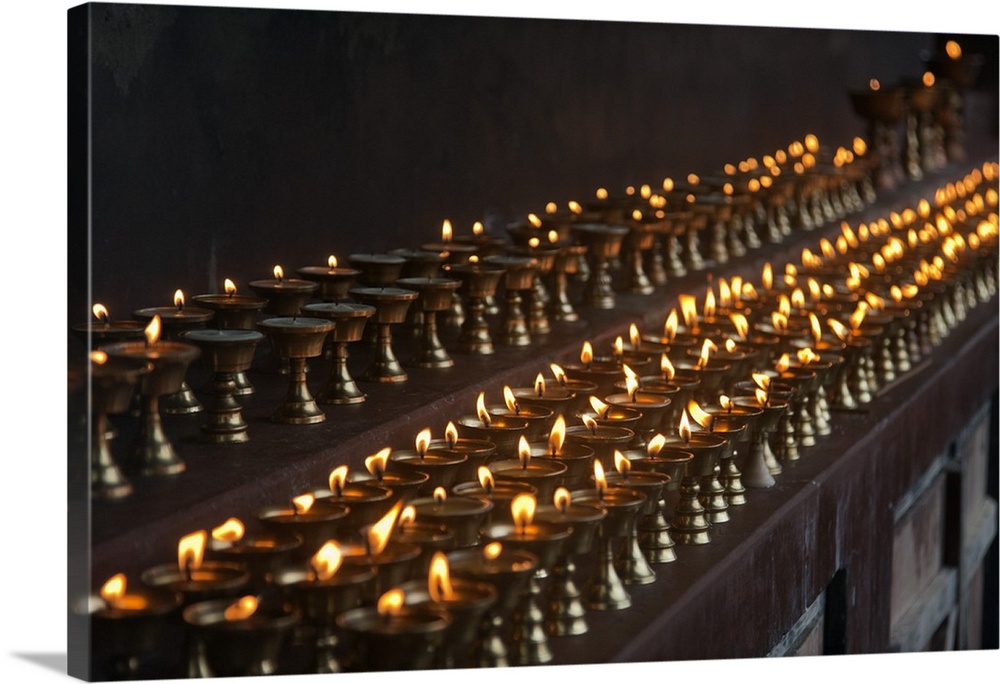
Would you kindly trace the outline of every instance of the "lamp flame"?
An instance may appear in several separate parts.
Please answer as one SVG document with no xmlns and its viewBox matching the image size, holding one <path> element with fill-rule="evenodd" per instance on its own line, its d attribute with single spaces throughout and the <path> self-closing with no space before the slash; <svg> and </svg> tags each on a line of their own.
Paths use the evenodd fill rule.
<svg viewBox="0 0 1000 684">
<path fill-rule="evenodd" d="M 711 355 L 719 350 L 717 346 L 709 337 L 704 339 L 697 364 L 697 369 L 702 369 L 706 368 Z"/>
<path fill-rule="evenodd" d="M 552 370 L 554 378 L 562 385 L 565 385 L 567 377 L 565 372 L 563 368 L 557 364 L 553 363 L 550 363 L 550 369 Z"/>
<path fill-rule="evenodd" d="M 531 457 L 531 448 L 525 436 L 521 435 L 518 442 L 518 458 L 522 468 L 522 470 L 527 470 Z"/>
<path fill-rule="evenodd" d="M 425 428 L 419 432 L 415 439 L 415 450 L 422 459 L 425 456 L 430 444 L 432 438 L 432 434 L 430 428 Z"/>
<path fill-rule="evenodd" d="M 952 40 L 948 40 L 945 46 L 946 53 L 951 60 L 959 60 L 962 55 L 962 49 L 958 42 Z"/>
<path fill-rule="evenodd" d="M 598 425 L 595 419 L 589 415 L 582 415 L 581 419 L 585 426 L 590 429 L 592 434 L 596 434 L 596 432 Z"/>
<path fill-rule="evenodd" d="M 633 376 L 627 376 L 625 380 L 627 394 L 628 394 L 633 402 L 635 402 L 637 392 L 639 388 L 639 383 L 637 379 Z"/>
<path fill-rule="evenodd" d="M 183 291 L 181 289 L 177 289 L 174 294 L 173 299 L 174 306 L 179 310 L 183 309 L 185 303 L 185 299 Z"/>
<path fill-rule="evenodd" d="M 95 303 L 92 308 L 92 313 L 95 318 L 99 321 L 103 323 L 107 323 L 109 319 L 109 313 L 107 308 L 103 304 L 99 303 Z"/>
<path fill-rule="evenodd" d="M 755 392 L 755 397 L 759 405 L 763 406 L 767 406 L 769 399 L 769 394 L 767 390 L 761 388 L 757 388 L 753 391 Z"/>
<path fill-rule="evenodd" d="M 762 271 L 761 284 L 765 290 L 771 290 L 773 283 L 773 270 L 771 264 L 768 262 L 764 264 Z"/>
<path fill-rule="evenodd" d="M 399 514 L 398 524 L 402 527 L 415 521 L 416 517 L 416 511 L 415 507 L 411 505 L 406 505 Z"/>
<path fill-rule="evenodd" d="M 633 349 L 638 349 L 641 343 L 641 335 L 638 327 L 635 323 L 631 323 L 629 327 L 629 338 Z"/>
<path fill-rule="evenodd" d="M 661 353 L 660 364 L 660 370 L 665 380 L 670 381 L 675 377 L 676 372 L 674 367 L 667 354 L 665 353 Z"/>
<path fill-rule="evenodd" d="M 811 348 L 806 347 L 797 351 L 796 355 L 799 362 L 804 365 L 810 364 L 820 360 L 820 356 L 815 353 Z"/>
<path fill-rule="evenodd" d="M 709 319 L 715 316 L 716 308 L 716 299 L 713 291 L 710 287 L 706 293 L 705 300 L 703 306 L 703 318 Z"/>
<path fill-rule="evenodd" d="M 725 341 L 725 348 L 726 352 L 732 354 L 737 350 L 737 343 L 732 338 L 727 338 Z"/>
<path fill-rule="evenodd" d="M 560 453 L 565 442 L 566 424 L 563 414 L 559 414 L 556 418 L 550 431 L 548 442 L 550 455 L 556 455 Z"/>
<path fill-rule="evenodd" d="M 482 488 L 488 493 L 492 492 L 495 485 L 495 481 L 491 470 L 485 466 L 479 466 L 477 473 L 478 479 Z"/>
<path fill-rule="evenodd" d="M 678 325 L 678 316 L 676 310 L 672 308 L 665 320 L 663 337 L 667 340 L 668 343 L 672 343 L 675 338 Z"/>
<path fill-rule="evenodd" d="M 278 280 L 279 282 L 283 280 L 284 274 L 283 268 L 279 265 L 275 265 L 273 268 L 273 274 L 274 278 Z"/>
<path fill-rule="evenodd" d="M 509 411 L 515 415 L 519 415 L 519 406 L 511 388 L 505 385 L 503 388 L 503 394 L 505 403 Z"/>
<path fill-rule="evenodd" d="M 746 341 L 748 339 L 749 327 L 749 322 L 745 315 L 740 313 L 731 313 L 730 318 L 736 331 L 742 341 Z"/>
<path fill-rule="evenodd" d="M 659 454 L 666 442 L 666 438 L 662 434 L 658 433 L 647 442 L 647 456 L 654 457 Z"/>
<path fill-rule="evenodd" d="M 146 339 L 148 345 L 154 345 L 159 341 L 162 329 L 161 317 L 157 313 L 145 328 L 144 332 Z"/>
<path fill-rule="evenodd" d="M 181 572 L 184 573 L 200 568 L 202 564 L 208 535 L 204 530 L 201 530 L 182 537 L 178 544 L 178 566 Z"/>
<path fill-rule="evenodd" d="M 864 302 L 859 302 L 858 306 L 851 315 L 849 320 L 850 328 L 854 331 L 859 330 L 863 322 L 867 312 L 867 307 Z"/>
<path fill-rule="evenodd" d="M 631 461 L 620 451 L 616 449 L 614 452 L 614 462 L 616 470 L 622 475 L 627 478 L 631 468 Z"/>
<path fill-rule="evenodd" d="M 790 298 L 791 306 L 795 307 L 798 311 L 805 307 L 805 295 L 801 288 L 795 288 L 791 294 Z"/>
<path fill-rule="evenodd" d="M 727 280 L 724 278 L 720 278 L 719 283 L 719 306 L 725 309 L 731 308 L 732 296 L 732 291 Z"/>
<path fill-rule="evenodd" d="M 686 409 L 688 413 L 696 423 L 702 427 L 711 431 L 714 423 L 714 417 L 709 413 L 703 410 L 697 402 L 693 399 L 688 402 Z"/>
<path fill-rule="evenodd" d="M 831 318 L 827 319 L 827 323 L 832 331 L 840 340 L 845 341 L 849 338 L 849 333 L 848 328 L 839 321 Z"/>
<path fill-rule="evenodd" d="M 437 505 L 444 504 L 447 499 L 447 490 L 443 487 L 439 486 L 434 489 L 432 496 L 434 500 Z"/>
<path fill-rule="evenodd" d="M 252 616 L 256 611 L 258 606 L 258 601 L 256 597 L 252 596 L 244 596 L 225 608 L 224 613 L 225 620 L 230 621 L 238 621 L 245 620 Z"/>
<path fill-rule="evenodd" d="M 602 500 L 607 487 L 607 484 L 604 469 L 600 459 L 595 458 L 593 462 L 594 478 L 595 484 L 599 498 Z"/>
<path fill-rule="evenodd" d="M 451 242 L 453 237 L 453 229 L 450 220 L 446 219 L 442 222 L 441 236 L 442 242 Z"/>
<path fill-rule="evenodd" d="M 489 560 L 493 560 L 497 558 L 501 555 L 503 548 L 501 542 L 491 542 L 484 547 L 483 552 L 485 558 Z"/>
<path fill-rule="evenodd" d="M 784 373 L 789 369 L 790 365 L 790 357 L 787 352 L 782 354 L 778 361 L 777 361 L 775 365 L 775 369 L 780 373 Z"/>
<path fill-rule="evenodd" d="M 689 442 L 691 437 L 691 431 L 690 424 L 687 417 L 687 412 L 682 412 L 678 427 L 678 433 L 680 437 L 685 443 L 685 444 Z"/>
<path fill-rule="evenodd" d="M 602 401 L 592 394 L 589 398 L 589 402 L 595 413 L 603 419 L 607 421 L 611 407 L 610 405 Z"/>
<path fill-rule="evenodd" d="M 593 359 L 593 351 L 591 343 L 588 341 L 584 341 L 581 348 L 580 357 L 581 363 L 588 365 L 592 363 Z"/>
<path fill-rule="evenodd" d="M 449 447 L 454 447 L 458 440 L 458 432 L 456 427 L 452 421 L 449 421 L 445 429 L 445 438 L 449 445 Z"/>
<path fill-rule="evenodd" d="M 104 601 L 110 605 L 115 606 L 122 597 L 126 594 L 127 582 L 127 578 L 123 573 L 119 573 L 107 580 L 99 591 L 99 595 Z"/>
<path fill-rule="evenodd" d="M 685 294 L 680 294 L 678 297 L 682 317 L 685 325 L 689 331 L 697 328 L 697 321 L 698 319 L 696 307 L 696 299 L 693 295 Z"/>
<path fill-rule="evenodd" d="M 245 533 L 245 527 L 239 519 L 231 517 L 221 525 L 212 529 L 211 534 L 213 540 L 226 542 L 235 542 L 241 540 Z"/>
<path fill-rule="evenodd" d="M 565 514 L 571 505 L 572 499 L 571 495 L 568 489 L 564 487 L 558 487 L 555 491 L 553 497 L 553 502 L 556 509 Z"/>
<path fill-rule="evenodd" d="M 428 570 L 428 593 L 433 602 L 452 601 L 456 596 L 451 580 L 449 564 L 446 555 L 441 551 L 436 551 L 432 558 Z"/>
<path fill-rule="evenodd" d="M 752 373 L 752 378 L 755 384 L 760 388 L 765 390 L 769 390 L 771 382 L 771 377 L 765 374 L 761 373 Z"/>
<path fill-rule="evenodd" d="M 333 469 L 328 476 L 328 483 L 330 491 L 337 497 L 343 496 L 343 489 L 347 481 L 348 469 L 347 465 L 342 465 Z"/>
<path fill-rule="evenodd" d="M 376 453 L 367 457 L 364 462 L 366 468 L 370 474 L 381 481 L 385 473 L 389 456 L 391 453 L 391 447 L 385 447 Z"/>
<path fill-rule="evenodd" d="M 485 427 L 490 427 L 492 422 L 491 416 L 486 409 L 485 402 L 485 392 L 480 392 L 477 399 L 476 406 L 477 415 Z"/>
<path fill-rule="evenodd" d="M 393 530 L 399 517 L 404 504 L 402 499 L 395 503 L 391 509 L 381 518 L 368 529 L 366 537 L 369 551 L 373 555 L 377 555 L 383 552 L 389 542 Z"/>
<path fill-rule="evenodd" d="M 536 508 L 536 501 L 534 495 L 527 493 L 518 493 L 512 500 L 510 505 L 512 519 L 515 525 L 523 535 L 533 519 Z"/>
<path fill-rule="evenodd" d="M 620 335 L 615 338 L 613 345 L 613 352 L 615 357 L 620 359 L 622 357 L 624 350 L 624 344 L 623 339 Z"/>
<path fill-rule="evenodd" d="M 310 564 L 316 576 L 316 579 L 320 581 L 327 581 L 333 577 L 342 564 L 343 560 L 343 554 L 338 544 L 333 540 L 329 540 L 310 558 Z"/>
<path fill-rule="evenodd" d="M 538 397 L 544 397 L 546 388 L 545 380 L 542 374 L 538 373 L 535 379 L 534 386 L 535 392 Z"/>
<path fill-rule="evenodd" d="M 719 402 L 721 407 L 728 412 L 732 412 L 731 411 L 733 407 L 733 403 L 730 397 L 724 394 L 719 396 Z"/>
<path fill-rule="evenodd" d="M 404 604 L 405 596 L 404 592 L 398 588 L 393 588 L 381 595 L 377 602 L 376 608 L 377 612 L 380 616 L 387 617 L 397 615 L 400 613 Z"/>
<path fill-rule="evenodd" d="M 292 499 L 293 508 L 296 514 L 305 514 L 310 510 L 315 502 L 315 497 L 310 494 L 303 494 Z"/>
<path fill-rule="evenodd" d="M 98 366 L 103 365 L 108 361 L 108 357 L 107 353 L 101 350 L 95 350 L 90 352 L 90 361 Z"/>
<path fill-rule="evenodd" d="M 787 331 L 788 325 L 788 316 L 776 311 L 771 314 L 773 329 L 779 334 L 783 334 Z"/>
</svg>

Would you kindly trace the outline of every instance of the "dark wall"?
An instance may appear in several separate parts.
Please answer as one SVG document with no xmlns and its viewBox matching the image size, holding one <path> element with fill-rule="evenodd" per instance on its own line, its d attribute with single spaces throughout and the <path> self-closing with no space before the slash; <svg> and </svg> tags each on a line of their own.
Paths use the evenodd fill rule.
<svg viewBox="0 0 1000 684">
<path fill-rule="evenodd" d="M 135 308 L 168 304 L 176 287 L 190 294 L 220 290 L 223 277 L 233 277 L 246 293 L 248 280 L 269 276 L 275 262 L 288 269 L 325 263 L 327 255 L 413 246 L 438 235 L 444 217 L 465 233 L 477 219 L 501 235 L 507 222 L 543 208 L 545 202 L 584 198 L 599 186 L 616 187 L 720 168 L 723 163 L 770 152 L 809 132 L 836 146 L 865 131 L 845 93 L 874 77 L 890 82 L 922 73 L 921 52 L 934 46 L 931 34 L 322 12 L 108 5 L 92 5 L 93 215 L 92 298 L 108 305 L 114 318 L 127 317 Z M 84 291 L 70 291 L 70 321 L 86 321 L 91 303 Z"/>
</svg>

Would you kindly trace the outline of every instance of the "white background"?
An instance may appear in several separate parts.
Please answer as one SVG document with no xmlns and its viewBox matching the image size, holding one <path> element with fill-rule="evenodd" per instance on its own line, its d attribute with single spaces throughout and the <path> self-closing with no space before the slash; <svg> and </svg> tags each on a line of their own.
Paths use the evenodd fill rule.
<svg viewBox="0 0 1000 684">
<path fill-rule="evenodd" d="M 0 433 L 2 437 L 0 535 L 0 626 L 0 672 L 4 683 L 65 681 L 66 580 L 65 432 L 66 114 L 66 10 L 73 4 L 46 0 L 15 0 L 6 4 L 0 21 L 3 81 L 0 205 L 3 209 L 0 292 L 3 302 L 0 327 Z M 386 2 L 205 2 L 196 0 L 156 4 L 209 5 L 533 17 L 568 17 L 589 19 L 982 33 L 997 35 L 997 10 L 992 2 L 875 3 L 851 0 L 832 2 L 636 2 L 572 3 L 547 0 L 495 2 Z M 408 679 L 509 681 L 511 677 L 548 681 L 558 678 L 630 677 L 635 681 L 734 678 L 783 680 L 842 681 L 854 674 L 870 682 L 877 676 L 918 681 L 996 674 L 997 651 L 959 654 L 808 658 L 697 663 L 663 663 L 629 666 L 574 667 L 408 674 Z M 398 680 L 399 676 L 337 675 L 344 682 Z M 288 676 L 267 679 L 277 684 L 303 681 Z M 733 606 L 728 619 L 739 620 L 739 609 Z"/>
</svg>

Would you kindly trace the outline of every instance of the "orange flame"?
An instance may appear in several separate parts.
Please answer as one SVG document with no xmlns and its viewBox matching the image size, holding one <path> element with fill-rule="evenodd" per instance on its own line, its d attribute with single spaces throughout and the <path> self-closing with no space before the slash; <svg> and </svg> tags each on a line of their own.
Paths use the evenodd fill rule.
<svg viewBox="0 0 1000 684">
<path fill-rule="evenodd" d="M 173 299 L 174 306 L 179 310 L 183 309 L 185 303 L 185 299 L 183 291 L 181 289 L 177 289 L 174 294 Z"/>
<path fill-rule="evenodd" d="M 765 390 L 769 390 L 771 382 L 770 376 L 760 373 L 752 373 L 752 378 L 755 384 L 760 388 Z"/>
<path fill-rule="evenodd" d="M 458 433 L 457 429 L 455 425 L 452 421 L 449 421 L 445 429 L 445 438 L 448 443 L 450 447 L 454 447 L 458 440 Z"/>
<path fill-rule="evenodd" d="M 333 540 L 329 540 L 311 557 L 310 564 L 316 576 L 319 581 L 327 581 L 333 577 L 342 564 L 343 560 L 343 554 L 337 542 Z"/>
<path fill-rule="evenodd" d="M 406 525 L 415 521 L 416 517 L 416 511 L 415 507 L 411 505 L 406 505 L 400 513 L 398 523 L 401 527 Z"/>
<path fill-rule="evenodd" d="M 962 55 L 962 50 L 960 44 L 953 40 L 948 40 L 945 46 L 945 51 L 949 58 L 956 61 L 960 59 Z"/>
<path fill-rule="evenodd" d="M 217 541 L 232 542 L 241 540 L 245 533 L 245 527 L 239 519 L 231 517 L 222 524 L 211 531 L 211 538 Z"/>
<path fill-rule="evenodd" d="M 702 427 L 710 430 L 712 428 L 714 421 L 714 417 L 710 414 L 702 409 L 696 401 L 692 399 L 687 404 L 687 411 L 695 422 Z"/>
<path fill-rule="evenodd" d="M 761 283 L 765 290 L 771 290 L 773 283 L 773 270 L 770 261 L 764 264 L 762 271 Z"/>
<path fill-rule="evenodd" d="M 521 435 L 518 442 L 518 458 L 521 465 L 522 469 L 526 470 L 531 459 L 531 448 L 525 436 Z"/>
<path fill-rule="evenodd" d="M 713 291 L 710 287 L 707 291 L 703 307 L 703 317 L 707 319 L 715 316 L 716 308 L 716 299 Z"/>
<path fill-rule="evenodd" d="M 557 364 L 553 363 L 550 363 L 550 369 L 552 370 L 554 378 L 561 384 L 565 385 L 567 377 L 565 372 L 563 368 Z"/>
<path fill-rule="evenodd" d="M 572 499 L 571 495 L 568 489 L 564 487 L 558 487 L 555 491 L 553 497 L 553 502 L 555 506 L 560 512 L 565 513 L 571 505 Z"/>
<path fill-rule="evenodd" d="M 99 321 L 103 323 L 107 323 L 109 319 L 109 313 L 107 308 L 103 304 L 99 303 L 95 303 L 92 308 L 92 313 L 95 318 Z"/>
<path fill-rule="evenodd" d="M 477 473 L 478 479 L 482 488 L 488 492 L 492 491 L 495 484 L 495 481 L 491 470 L 485 466 L 479 466 Z"/>
<path fill-rule="evenodd" d="M 867 307 L 864 302 L 859 302 L 858 306 L 851 315 L 849 321 L 850 326 L 853 331 L 859 330 L 867 313 Z"/>
<path fill-rule="evenodd" d="M 419 456 L 424 457 L 432 439 L 432 434 L 430 428 L 425 428 L 418 433 L 415 439 L 415 450 Z"/>
<path fill-rule="evenodd" d="M 485 402 L 485 396 L 484 392 L 480 392 L 477 399 L 476 406 L 477 415 L 485 427 L 490 427 L 492 422 L 491 416 L 486 409 Z"/>
<path fill-rule="evenodd" d="M 538 373 L 535 378 L 534 385 L 535 392 L 538 397 L 544 397 L 545 393 L 546 386 L 544 378 L 541 373 Z"/>
<path fill-rule="evenodd" d="M 849 338 L 849 333 L 848 328 L 839 321 L 831 318 L 827 319 L 827 323 L 832 331 L 840 340 L 845 341 Z"/>
<path fill-rule="evenodd" d="M 594 478 L 595 484 L 599 497 L 602 499 L 607 487 L 607 483 L 603 466 L 599 458 L 595 458 L 593 462 Z"/>
<path fill-rule="evenodd" d="M 310 510 L 315 502 L 315 497 L 310 494 L 303 494 L 292 499 L 293 507 L 297 514 L 305 514 Z"/>
<path fill-rule="evenodd" d="M 593 359 L 593 351 L 591 343 L 588 341 L 584 341 L 581 348 L 580 357 L 581 363 L 588 365 L 592 363 Z"/>
<path fill-rule="evenodd" d="M 442 222 L 441 236 L 442 242 L 451 242 L 453 237 L 453 229 L 450 220 L 446 219 Z"/>
<path fill-rule="evenodd" d="M 724 278 L 719 279 L 719 306 L 725 309 L 731 308 L 732 296 L 732 291 L 727 280 Z"/>
<path fill-rule="evenodd" d="M 697 364 L 697 369 L 704 369 L 707 365 L 711 355 L 719 350 L 717 346 L 710 338 L 705 338 L 702 344 L 701 350 Z"/>
<path fill-rule="evenodd" d="M 404 604 L 405 596 L 404 592 L 398 588 L 393 588 L 382 594 L 377 601 L 376 610 L 380 616 L 387 617 L 399 614 L 402 610 Z"/>
<path fill-rule="evenodd" d="M 332 492 L 338 497 L 342 496 L 344 487 L 346 483 L 348 474 L 348 467 L 344 464 L 333 469 L 328 476 L 328 483 L 330 491 Z"/>
<path fill-rule="evenodd" d="M 791 313 L 791 303 L 789 297 L 783 294 L 779 296 L 778 303 L 778 312 L 782 315 L 787 319 Z"/>
<path fill-rule="evenodd" d="M 474 236 L 479 236 L 483 234 L 484 230 L 484 224 L 479 221 L 475 221 L 472 227 L 472 232 Z"/>
<path fill-rule="evenodd" d="M 585 426 L 589 428 L 595 435 L 598 425 L 595 419 L 587 414 L 581 416 L 581 419 Z"/>
<path fill-rule="evenodd" d="M 641 343 L 641 335 L 638 327 L 635 323 L 631 323 L 629 327 L 629 336 L 631 344 L 634 349 L 638 349 Z"/>
<path fill-rule="evenodd" d="M 658 433 L 647 442 L 647 455 L 650 457 L 654 457 L 658 455 L 666 443 L 666 439 L 663 435 Z"/>
<path fill-rule="evenodd" d="M 483 551 L 485 559 L 492 560 L 497 558 L 501 555 L 503 548 L 501 542 L 491 542 L 485 546 Z"/>
<path fill-rule="evenodd" d="M 518 493 L 512 500 L 510 504 L 512 519 L 516 527 L 523 533 L 533 520 L 536 507 L 536 501 L 534 495 L 527 493 Z"/>
<path fill-rule="evenodd" d="M 624 350 L 624 344 L 623 339 L 619 334 L 616 338 L 613 344 L 613 352 L 616 358 L 621 358 Z"/>
<path fill-rule="evenodd" d="M 505 403 L 509 411 L 515 414 L 519 414 L 519 405 L 510 387 L 505 385 L 503 389 L 503 394 Z"/>
<path fill-rule="evenodd" d="M 763 406 L 767 406 L 769 399 L 769 395 L 768 390 L 760 388 L 755 388 L 755 397 L 759 405 Z"/>
<path fill-rule="evenodd" d="M 737 343 L 732 338 L 727 338 L 724 345 L 727 352 L 731 354 L 735 352 L 737 348 Z"/>
<path fill-rule="evenodd" d="M 279 281 L 283 280 L 284 274 L 283 268 L 279 265 L 275 265 L 273 268 L 273 277 Z"/>
<path fill-rule="evenodd" d="M 676 309 L 671 309 L 665 320 L 663 337 L 669 342 L 673 342 L 675 338 L 678 325 L 678 317 Z"/>
<path fill-rule="evenodd" d="M 777 333 L 782 334 L 786 332 L 788 327 L 788 316 L 776 311 L 771 314 L 773 328 Z"/>
<path fill-rule="evenodd" d="M 723 409 L 727 411 L 731 411 L 733 407 L 733 403 L 731 398 L 724 394 L 719 396 L 719 401 L 720 405 Z"/>
<path fill-rule="evenodd" d="M 668 382 L 674 378 L 676 372 L 674 367 L 666 353 L 661 353 L 660 364 L 660 369 L 663 376 Z"/>
<path fill-rule="evenodd" d="M 617 471 L 624 476 L 628 475 L 631 469 L 631 461 L 620 451 L 616 449 L 614 452 L 614 463 Z"/>
<path fill-rule="evenodd" d="M 439 505 L 444 503 L 447 499 L 447 492 L 444 487 L 438 486 L 433 490 L 432 497 L 434 499 L 435 503 Z"/>
<path fill-rule="evenodd" d="M 610 405 L 602 401 L 595 396 L 591 395 L 589 398 L 589 402 L 595 413 L 603 419 L 607 420 L 611 407 Z"/>
<path fill-rule="evenodd" d="M 550 454 L 555 455 L 561 452 L 563 445 L 565 441 L 566 425 L 564 417 L 560 414 L 556 418 L 550 431 L 548 442 L 549 450 Z"/>
<path fill-rule="evenodd" d="M 107 353 L 101 350 L 95 350 L 90 353 L 90 361 L 98 366 L 103 365 L 107 362 L 108 358 Z"/>
<path fill-rule="evenodd" d="M 741 293 L 741 297 L 753 301 L 758 299 L 758 295 L 752 283 L 747 282 L 743 284 L 740 291 Z"/>
<path fill-rule="evenodd" d="M 627 394 L 631 397 L 633 402 L 635 401 L 635 396 L 639 388 L 639 382 L 637 378 L 633 375 L 631 376 L 627 376 L 625 381 Z"/>
<path fill-rule="evenodd" d="M 145 328 L 144 332 L 148 345 L 154 345 L 159 341 L 162 329 L 161 317 L 157 313 Z"/>
<path fill-rule="evenodd" d="M 806 347 L 797 351 L 796 354 L 798 361 L 802 364 L 807 365 L 820 360 L 820 356 L 815 353 L 811 348 Z"/>
<path fill-rule="evenodd" d="M 685 443 L 690 442 L 691 432 L 690 424 L 687 417 L 687 412 L 682 412 L 678 427 L 678 434 Z"/>
<path fill-rule="evenodd" d="M 691 330 L 696 328 L 698 319 L 696 307 L 696 299 L 693 295 L 685 294 L 678 295 L 678 299 L 682 317 L 687 328 Z"/>
<path fill-rule="evenodd" d="M 446 555 L 441 551 L 436 551 L 432 558 L 428 570 L 428 592 L 433 602 L 450 601 L 457 597 L 451 581 L 449 564 Z"/>
<path fill-rule="evenodd" d="M 775 364 L 775 368 L 779 373 L 783 373 L 789 369 L 790 365 L 790 357 L 788 353 L 784 353 Z"/>
<path fill-rule="evenodd" d="M 225 608 L 224 613 L 225 620 L 230 621 L 239 621 L 248 619 L 256 612 L 258 605 L 258 601 L 256 597 L 252 596 L 244 596 Z"/>
<path fill-rule="evenodd" d="M 381 480 L 385 473 L 389 456 L 391 453 L 391 447 L 385 447 L 376 453 L 365 458 L 364 464 L 369 473 L 378 479 Z"/>
<path fill-rule="evenodd" d="M 748 339 L 749 327 L 749 322 L 745 315 L 740 313 L 731 313 L 730 318 L 736 331 L 742 341 L 746 341 Z"/>
<path fill-rule="evenodd" d="M 389 542 L 392 533 L 404 504 L 402 499 L 395 503 L 391 509 L 381 518 L 368 529 L 367 536 L 368 547 L 372 555 L 377 555 L 383 552 Z"/>
<path fill-rule="evenodd" d="M 792 306 L 799 310 L 803 309 L 805 306 L 805 296 L 803 291 L 799 288 L 795 288 L 791 294 L 790 298 Z"/>
<path fill-rule="evenodd" d="M 582 206 L 578 202 L 574 201 L 569 201 L 567 205 L 571 212 L 575 214 L 581 214 L 583 210 Z"/>
<path fill-rule="evenodd" d="M 202 530 L 183 536 L 178 543 L 178 566 L 181 572 L 198 569 L 202 564 L 208 535 L 206 531 Z"/>
</svg>

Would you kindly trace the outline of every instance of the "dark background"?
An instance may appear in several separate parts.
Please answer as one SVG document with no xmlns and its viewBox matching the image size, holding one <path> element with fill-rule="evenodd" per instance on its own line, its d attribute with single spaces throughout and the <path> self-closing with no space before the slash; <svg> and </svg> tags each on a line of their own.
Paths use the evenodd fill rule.
<svg viewBox="0 0 1000 684">
<path fill-rule="evenodd" d="M 91 5 L 92 233 L 70 229 L 69 323 L 86 321 L 93 301 L 105 302 L 114 318 L 127 318 L 137 308 L 169 304 L 177 287 L 189 295 L 220 291 L 223 277 L 232 277 L 246 294 L 249 280 L 268 277 L 277 262 L 287 270 L 325 263 L 327 255 L 415 246 L 438 235 L 445 217 L 463 234 L 481 219 L 492 233 L 553 201 L 583 200 L 599 186 L 614 188 L 719 168 L 725 163 L 769 153 L 810 132 L 834 147 L 865 133 L 864 122 L 852 112 L 847 92 L 877 77 L 885 84 L 919 76 L 938 37 L 927 33 L 652 24 L 615 22 L 101 4 Z M 996 50 L 996 36 L 961 39 L 967 50 Z"/>
</svg>

